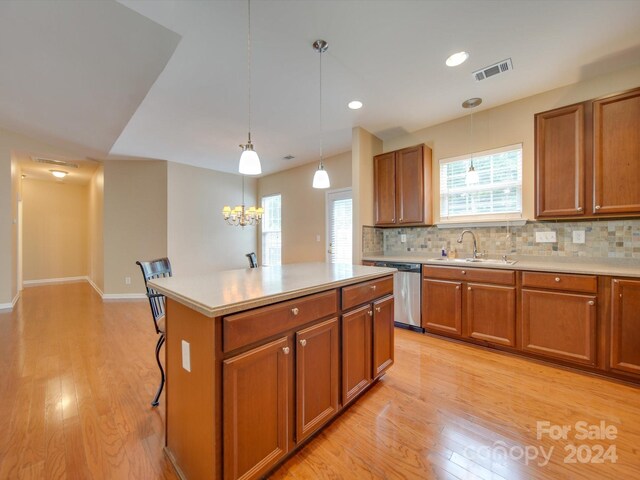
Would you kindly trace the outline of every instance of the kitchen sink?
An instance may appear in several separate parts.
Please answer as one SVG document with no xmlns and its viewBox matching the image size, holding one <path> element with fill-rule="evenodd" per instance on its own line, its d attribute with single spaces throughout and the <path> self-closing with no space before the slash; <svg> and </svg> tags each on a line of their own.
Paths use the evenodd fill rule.
<svg viewBox="0 0 640 480">
<path fill-rule="evenodd" d="M 452 259 L 440 257 L 428 259 L 430 261 L 439 261 L 445 263 L 478 263 L 482 264 L 505 265 L 512 265 L 518 262 L 515 260 L 490 259 L 480 258 L 458 258 Z"/>
</svg>

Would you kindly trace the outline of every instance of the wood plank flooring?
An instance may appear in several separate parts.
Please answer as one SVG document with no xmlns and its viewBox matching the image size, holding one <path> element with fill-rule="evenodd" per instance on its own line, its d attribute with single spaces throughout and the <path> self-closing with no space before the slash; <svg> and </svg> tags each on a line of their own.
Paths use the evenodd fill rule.
<svg viewBox="0 0 640 480">
<path fill-rule="evenodd" d="M 271 476 L 275 479 L 570 479 L 640 479 L 640 389 L 598 378 L 401 330 L 396 330 L 396 364 L 369 392 Z M 177 479 L 162 451 L 164 440 L 164 393 L 159 408 L 149 406 L 160 378 L 153 356 L 156 339 L 146 301 L 103 302 L 88 284 L 79 283 L 26 288 L 14 312 L 0 314 L 0 479 L 28 478 L 45 479 Z M 602 422 L 617 429 L 616 439 L 575 440 L 575 423 L 580 420 L 590 425 Z M 553 440 L 546 433 L 540 440 L 536 437 L 538 420 L 574 427 L 565 439 Z M 597 455 L 598 446 L 616 449 L 617 462 L 579 463 Z M 572 443 L 578 448 L 577 463 L 563 463 Z M 546 454 L 553 448 L 548 464 L 542 466 L 541 447 Z M 525 453 L 538 458 L 526 460 Z"/>
</svg>

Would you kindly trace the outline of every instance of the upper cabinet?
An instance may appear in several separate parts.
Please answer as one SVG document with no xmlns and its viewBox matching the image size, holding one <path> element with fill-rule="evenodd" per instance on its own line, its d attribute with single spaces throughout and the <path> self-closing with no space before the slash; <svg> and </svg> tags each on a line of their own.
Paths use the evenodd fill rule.
<svg viewBox="0 0 640 480">
<path fill-rule="evenodd" d="M 628 92 L 561 108 L 535 115 L 535 160 L 536 218 L 552 218 L 618 216 L 640 215 L 640 133 L 640 88 Z"/>
<path fill-rule="evenodd" d="M 375 224 L 380 226 L 403 225 L 423 225 L 432 223 L 431 200 L 431 149 L 424 144 L 400 150 L 379 155 L 374 157 L 374 190 Z"/>
</svg>

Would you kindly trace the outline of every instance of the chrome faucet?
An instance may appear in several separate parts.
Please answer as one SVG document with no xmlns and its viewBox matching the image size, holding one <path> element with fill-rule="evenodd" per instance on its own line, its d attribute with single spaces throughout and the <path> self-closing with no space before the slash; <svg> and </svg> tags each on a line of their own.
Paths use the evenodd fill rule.
<svg viewBox="0 0 640 480">
<path fill-rule="evenodd" d="M 478 255 L 477 244 L 476 238 L 474 234 L 471 230 L 465 229 L 467 230 L 463 230 L 456 242 L 461 244 L 463 242 L 463 238 L 466 233 L 468 233 L 472 236 L 473 242 L 473 260 L 477 259 Z"/>
</svg>

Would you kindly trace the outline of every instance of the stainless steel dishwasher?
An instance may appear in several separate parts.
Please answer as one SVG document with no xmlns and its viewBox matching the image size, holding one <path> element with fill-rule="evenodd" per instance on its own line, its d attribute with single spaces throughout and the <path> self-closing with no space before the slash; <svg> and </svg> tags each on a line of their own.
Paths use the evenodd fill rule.
<svg viewBox="0 0 640 480">
<path fill-rule="evenodd" d="M 421 265 L 417 263 L 391 262 L 375 262 L 375 266 L 394 268 L 398 270 L 394 275 L 394 322 L 396 326 L 418 331 L 424 331 L 421 327 Z"/>
</svg>

